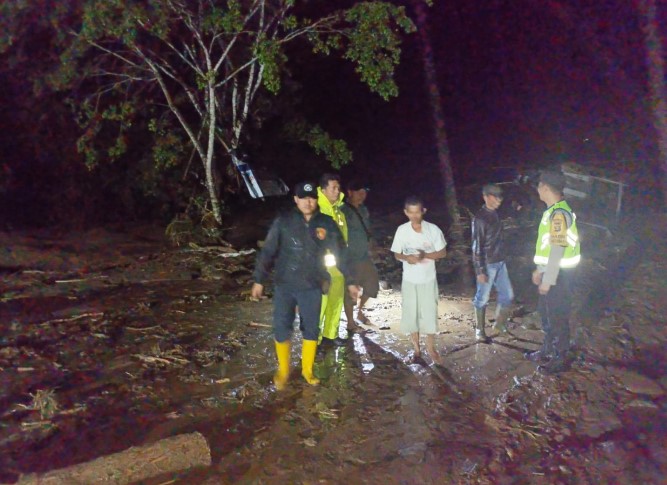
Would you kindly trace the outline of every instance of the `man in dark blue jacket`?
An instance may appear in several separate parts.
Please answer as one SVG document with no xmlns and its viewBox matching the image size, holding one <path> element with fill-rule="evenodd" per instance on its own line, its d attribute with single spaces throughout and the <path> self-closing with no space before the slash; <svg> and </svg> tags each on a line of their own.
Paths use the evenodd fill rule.
<svg viewBox="0 0 667 485">
<path fill-rule="evenodd" d="M 302 375 L 309 384 L 316 385 L 320 382 L 313 374 L 313 367 L 319 334 L 319 322 L 322 294 L 327 292 L 330 281 L 327 267 L 337 265 L 342 273 L 346 273 L 342 252 L 344 247 L 342 235 L 332 218 L 319 212 L 317 201 L 317 191 L 315 183 L 303 182 L 296 186 L 294 192 L 295 208 L 277 217 L 273 222 L 257 260 L 251 296 L 259 299 L 273 269 L 274 274 L 273 323 L 275 346 L 279 365 L 273 382 L 280 391 L 286 386 L 289 376 L 290 342 L 296 307 L 299 307 L 303 339 L 302 360 Z M 353 295 L 359 290 L 356 286 L 349 285 L 348 288 Z"/>
</svg>

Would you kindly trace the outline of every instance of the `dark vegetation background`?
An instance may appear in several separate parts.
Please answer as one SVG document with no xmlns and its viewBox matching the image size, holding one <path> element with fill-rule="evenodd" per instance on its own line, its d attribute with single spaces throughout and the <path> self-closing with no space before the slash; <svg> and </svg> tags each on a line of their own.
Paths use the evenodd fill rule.
<svg viewBox="0 0 667 485">
<path fill-rule="evenodd" d="M 660 173 L 655 134 L 648 102 L 643 39 L 635 4 L 621 0 L 542 2 L 528 0 L 473 2 L 454 0 L 436 2 L 429 12 L 429 37 L 433 49 L 455 180 L 458 187 L 491 178 L 489 168 L 500 166 L 537 168 L 567 160 L 612 171 L 630 182 L 635 192 L 650 196 L 649 203 L 658 203 Z M 181 182 L 184 166 L 151 179 L 143 169 L 150 161 L 137 134 L 123 160 L 88 171 L 76 149 L 77 128 L 63 93 L 34 94 L 33 81 L 53 69 L 56 60 L 47 35 L 35 31 L 24 59 L 10 64 L 8 55 L 0 58 L 0 219 L 5 229 L 34 226 L 88 227 L 114 221 L 151 221 L 165 224 L 185 208 L 189 193 L 196 189 L 196 182 Z M 423 47 L 417 34 L 407 37 L 396 77 L 402 94 L 386 103 L 357 80 L 350 65 L 292 50 L 289 67 L 294 79 L 283 88 L 291 96 L 273 117 L 253 126 L 251 143 L 246 147 L 250 163 L 277 173 L 290 185 L 305 178 L 316 179 L 328 165 L 305 145 L 288 143 L 279 136 L 291 109 L 303 110 L 311 121 L 318 122 L 334 136 L 346 139 L 354 153 L 354 163 L 342 169 L 343 180 L 360 175 L 369 179 L 373 186 L 372 204 L 398 204 L 410 191 L 423 195 L 431 205 L 444 201 L 434 138 L 434 121 L 424 76 Z M 243 187 L 227 187 L 227 210 L 250 203 Z M 229 160 L 221 151 L 217 160 L 223 171 Z M 558 6 L 567 7 L 568 16 Z"/>
</svg>

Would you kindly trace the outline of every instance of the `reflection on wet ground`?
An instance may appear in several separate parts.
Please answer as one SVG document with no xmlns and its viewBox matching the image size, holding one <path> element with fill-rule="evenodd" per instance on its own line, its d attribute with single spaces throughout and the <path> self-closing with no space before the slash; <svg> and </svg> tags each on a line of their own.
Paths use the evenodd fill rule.
<svg viewBox="0 0 667 485">
<path fill-rule="evenodd" d="M 198 263 L 186 252 L 169 274 L 149 274 L 133 265 L 74 283 L 53 283 L 58 276 L 12 273 L 16 289 L 29 277 L 41 294 L 15 294 L 0 301 L 0 316 L 8 328 L 0 344 L 1 387 L 0 396 L 0 481 L 13 482 L 21 473 L 49 470 L 177 434 L 199 431 L 208 439 L 214 466 L 169 477 L 159 476 L 145 483 L 498 483 L 660 483 L 667 470 L 665 375 L 667 368 L 664 328 L 665 261 L 651 252 L 631 252 L 623 264 L 622 281 L 612 300 L 601 298 L 604 280 L 615 280 L 613 263 L 592 260 L 584 265 L 576 317 L 574 370 L 558 376 L 543 376 L 521 354 L 540 346 L 542 335 L 533 311 L 535 296 L 519 281 L 529 265 L 517 258 L 511 262 L 519 298 L 509 335 L 492 334 L 493 344 L 473 343 L 471 303 L 472 289 L 458 277 L 442 276 L 437 343 L 446 364 L 434 366 L 426 354 L 423 362 L 411 363 L 411 342 L 398 331 L 400 292 L 396 289 L 384 290 L 365 312 L 374 325 L 364 325 L 346 347 L 321 349 L 314 370 L 323 383 L 318 387 L 308 386 L 300 375 L 300 336 L 295 333 L 289 389 L 278 394 L 271 384 L 275 363 L 270 324 L 271 302 L 248 302 L 240 289 L 229 291 L 221 281 L 186 277 Z M 127 279 L 132 272 L 145 283 L 135 284 Z M 151 258 L 159 269 L 168 257 Z M 37 395 L 53 398 L 38 405 Z M 251 256 L 237 263 L 251 265 Z"/>
</svg>

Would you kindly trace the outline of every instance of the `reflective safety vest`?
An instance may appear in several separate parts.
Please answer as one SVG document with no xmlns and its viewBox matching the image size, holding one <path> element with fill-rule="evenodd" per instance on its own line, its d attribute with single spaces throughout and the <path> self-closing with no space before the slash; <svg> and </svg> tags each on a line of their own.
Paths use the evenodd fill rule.
<svg viewBox="0 0 667 485">
<path fill-rule="evenodd" d="M 580 260 L 580 244 L 576 222 L 576 216 L 566 201 L 562 200 L 548 208 L 543 214 L 539 227 L 534 260 L 535 265 L 547 265 L 552 245 L 560 245 L 565 246 L 565 251 L 560 263 L 560 268 L 573 268 L 577 266 Z M 554 212 L 557 208 L 567 211 L 572 217 L 572 223 L 569 228 L 562 216 L 558 219 L 558 212 L 554 217 Z"/>
</svg>

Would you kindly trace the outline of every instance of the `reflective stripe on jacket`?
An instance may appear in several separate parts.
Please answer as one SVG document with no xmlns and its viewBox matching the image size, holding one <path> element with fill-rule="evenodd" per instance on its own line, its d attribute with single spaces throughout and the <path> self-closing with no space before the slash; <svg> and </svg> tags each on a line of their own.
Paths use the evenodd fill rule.
<svg viewBox="0 0 667 485">
<path fill-rule="evenodd" d="M 555 211 L 560 210 L 565 211 L 571 218 L 571 223 L 566 231 L 566 242 L 565 251 L 560 263 L 560 268 L 572 268 L 577 266 L 580 260 L 580 244 L 576 222 L 576 216 L 568 204 L 565 200 L 561 200 L 547 209 L 543 214 L 539 227 L 534 260 L 535 265 L 547 265 L 551 251 L 551 222 Z"/>
</svg>

